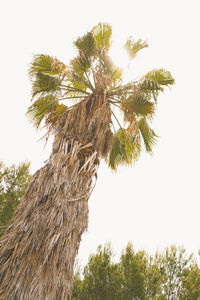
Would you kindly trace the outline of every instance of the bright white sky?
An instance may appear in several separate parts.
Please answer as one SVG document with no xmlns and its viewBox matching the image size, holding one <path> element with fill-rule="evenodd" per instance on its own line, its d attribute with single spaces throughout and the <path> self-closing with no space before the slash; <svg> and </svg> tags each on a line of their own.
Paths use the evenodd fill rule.
<svg viewBox="0 0 200 300">
<path fill-rule="evenodd" d="M 132 78 L 154 68 L 164 68 L 170 71 L 176 80 L 176 85 L 160 97 L 157 113 L 153 126 L 160 138 L 153 157 L 144 154 L 133 168 L 121 168 L 116 175 L 109 171 L 103 162 L 100 168 L 97 185 L 89 201 L 90 217 L 88 232 L 83 236 L 79 254 L 80 261 L 85 264 L 90 253 L 96 251 L 97 245 L 110 241 L 117 255 L 131 240 L 137 250 L 144 248 L 150 253 L 172 244 L 184 245 L 188 251 L 196 253 L 200 247 L 199 233 L 200 223 L 199 171 L 200 167 L 199 148 L 199 88 L 200 50 L 199 31 L 200 25 L 198 0 L 151 0 L 125 1 L 103 0 L 99 1 L 35 0 L 7 0 L 0 3 L 1 59 L 0 142 L 0 159 L 8 165 L 26 160 L 30 160 L 32 173 L 41 167 L 50 154 L 51 148 L 50 143 L 44 151 L 44 142 L 38 141 L 42 136 L 41 132 L 37 132 L 27 120 L 25 113 L 30 103 L 30 84 L 27 72 L 33 53 L 44 53 L 52 55 L 65 62 L 73 57 L 72 41 L 89 30 L 100 21 L 111 23 L 113 30 L 113 47 L 121 47 L 128 36 L 132 35 L 135 39 L 140 38 L 147 40 L 150 47 L 141 51 L 129 70 Z M 126 59 L 123 53 L 114 49 L 113 54 L 115 62 L 121 66 Z"/>
</svg>

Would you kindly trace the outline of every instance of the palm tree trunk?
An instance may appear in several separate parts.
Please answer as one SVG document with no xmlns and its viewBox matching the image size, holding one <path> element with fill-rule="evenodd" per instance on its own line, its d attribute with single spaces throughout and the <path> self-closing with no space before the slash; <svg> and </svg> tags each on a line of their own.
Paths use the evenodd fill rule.
<svg viewBox="0 0 200 300">
<path fill-rule="evenodd" d="M 25 195 L 15 215 L 13 223 L 10 225 L 0 241 L 0 299 L 9 300 L 58 300 L 71 298 L 74 262 L 79 246 L 82 234 L 88 227 L 88 200 L 92 190 L 95 179 L 97 169 L 99 165 L 99 159 L 109 146 L 109 136 L 111 139 L 110 124 L 110 111 L 104 100 L 91 109 L 91 99 L 81 102 L 77 108 L 63 115 L 56 125 L 55 136 L 52 153 L 46 165 L 34 174 Z"/>
</svg>

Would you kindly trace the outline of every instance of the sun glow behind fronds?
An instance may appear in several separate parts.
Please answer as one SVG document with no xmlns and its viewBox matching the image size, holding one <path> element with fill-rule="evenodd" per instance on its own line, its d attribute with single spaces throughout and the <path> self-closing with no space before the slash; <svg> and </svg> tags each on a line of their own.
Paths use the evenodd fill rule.
<svg viewBox="0 0 200 300">
<path fill-rule="evenodd" d="M 126 70 L 130 63 L 130 61 L 127 52 L 122 47 L 118 47 L 113 45 L 110 50 L 109 53 L 110 57 L 112 57 L 112 59 L 115 65 Z"/>
</svg>

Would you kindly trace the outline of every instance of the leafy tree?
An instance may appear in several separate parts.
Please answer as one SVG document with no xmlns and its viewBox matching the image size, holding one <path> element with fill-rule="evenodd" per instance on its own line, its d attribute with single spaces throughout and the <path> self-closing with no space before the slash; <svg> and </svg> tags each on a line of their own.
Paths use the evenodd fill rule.
<svg viewBox="0 0 200 300">
<path fill-rule="evenodd" d="M 146 299 L 150 299 L 157 300 L 157 299 L 164 300 L 164 298 L 162 294 L 162 291 L 161 286 L 163 282 L 163 271 L 160 267 L 160 255 L 161 254 L 157 253 L 153 256 L 151 255 L 147 257 L 148 262 L 148 266 L 146 270 L 145 281 L 145 293 Z"/>
<path fill-rule="evenodd" d="M 174 80 L 170 73 L 162 68 L 150 71 L 139 79 L 128 82 L 123 82 L 123 70 L 115 66 L 109 56 L 109 50 L 111 46 L 112 29 L 110 25 L 100 23 L 89 32 L 75 40 L 74 45 L 77 51 L 76 57 L 67 66 L 56 58 L 45 54 L 36 54 L 30 66 L 30 75 L 32 82 L 32 103 L 28 110 L 29 118 L 38 129 L 44 125 L 47 129 L 47 139 L 50 133 L 54 135 L 54 140 L 52 153 L 46 165 L 34 175 L 29 185 L 26 195 L 20 205 L 14 220 L 7 233 L 0 242 L 0 246 L 4 249 L 0 255 L 0 268 L 1 296 L 8 300 L 15 298 L 34 299 L 66 299 L 71 296 L 73 277 L 73 266 L 80 242 L 82 233 L 88 228 L 88 200 L 93 189 L 94 180 L 97 176 L 97 170 L 101 159 L 104 158 L 110 167 L 115 170 L 120 165 L 131 165 L 139 156 L 143 147 L 147 152 L 152 153 L 156 140 L 157 135 L 149 125 L 154 115 L 159 94 L 166 87 L 174 84 Z M 135 41 L 129 38 L 124 46 L 133 60 L 137 53 L 148 46 L 146 42 L 141 40 Z M 123 123 L 118 119 L 116 109 L 123 114 Z"/>
<path fill-rule="evenodd" d="M 188 300 L 200 299 L 200 269 L 193 256 L 194 255 L 187 255 L 184 248 L 172 246 L 161 253 L 158 252 L 154 255 L 149 255 L 144 251 L 135 251 L 132 244 L 130 242 L 122 253 L 118 263 L 111 260 L 112 254 L 112 249 L 107 246 L 103 248 L 99 246 L 96 254 L 91 255 L 87 264 L 81 274 L 80 268 L 75 274 L 72 300 L 82 300 L 86 299 L 93 300 L 116 300 L 114 299 L 123 300 L 133 299 L 142 300 Z"/>
<path fill-rule="evenodd" d="M 28 183 L 31 177 L 29 170 L 30 163 L 22 163 L 17 166 L 13 165 L 10 167 L 5 167 L 1 161 L 0 164 L 0 236 L 2 236 L 5 231 L 6 226 L 10 223 L 13 217 L 15 211 L 25 193 Z"/>
<path fill-rule="evenodd" d="M 103 248 L 100 246 L 98 247 L 96 255 L 91 255 L 88 263 L 83 272 L 84 280 L 85 281 L 81 281 L 80 277 L 80 273 L 77 273 L 75 277 L 75 282 L 72 299 L 78 299 L 82 300 L 86 299 L 91 300 L 102 300 L 100 299 L 110 300 L 114 299 L 119 300 L 121 299 L 121 288 L 123 280 L 121 271 L 120 270 L 119 265 L 112 262 L 112 251 L 109 245 Z M 76 286 L 79 285 L 79 288 Z"/>
<path fill-rule="evenodd" d="M 135 252 L 131 243 L 129 243 L 126 248 L 124 252 L 122 253 L 121 258 L 120 264 L 122 271 L 124 279 L 123 295 L 123 299 L 131 300 L 134 299 L 142 299 L 140 300 L 146 299 L 145 296 L 145 275 L 147 270 L 147 266 L 148 260 L 147 255 L 144 251 L 140 251 L 136 253 Z"/>
<path fill-rule="evenodd" d="M 194 262 L 187 271 L 187 272 L 182 284 L 183 286 L 184 296 L 181 297 L 180 300 L 184 300 L 185 299 L 190 300 L 197 299 L 195 300 L 200 300 L 200 269 L 198 265 Z"/>
<path fill-rule="evenodd" d="M 183 285 L 183 281 L 187 272 L 188 272 L 189 265 L 191 264 L 192 256 L 187 257 L 186 252 L 186 250 L 182 247 L 178 248 L 174 246 L 169 247 L 171 248 L 166 248 L 165 252 L 162 254 L 158 260 L 159 267 L 162 272 L 163 281 L 161 285 L 162 294 L 164 294 L 166 298 L 166 300 L 173 300 L 178 299 L 182 297 L 184 297 Z"/>
</svg>

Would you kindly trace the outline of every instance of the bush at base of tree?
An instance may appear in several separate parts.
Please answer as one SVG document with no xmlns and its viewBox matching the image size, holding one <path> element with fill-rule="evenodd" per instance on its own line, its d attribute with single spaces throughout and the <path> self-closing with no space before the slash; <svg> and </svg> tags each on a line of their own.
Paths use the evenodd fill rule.
<svg viewBox="0 0 200 300">
<path fill-rule="evenodd" d="M 119 262 L 113 262 L 112 258 L 113 254 L 110 244 L 104 247 L 99 246 L 96 254 L 91 255 L 87 264 L 81 273 L 79 265 L 74 276 L 74 283 L 72 300 L 149 300 L 200 300 L 200 269 L 193 255 L 187 255 L 186 250 L 182 247 L 171 246 L 163 251 L 154 255 L 149 255 L 144 251 L 135 251 L 132 244 L 130 242 L 122 253 Z"/>
<path fill-rule="evenodd" d="M 25 193 L 26 188 L 30 180 L 31 176 L 29 172 L 30 163 L 25 162 L 18 165 L 13 165 L 10 167 L 5 167 L 1 161 L 0 163 L 0 236 L 2 236 L 5 231 L 6 226 L 9 225 L 13 217 L 15 211 L 20 202 L 21 199 Z"/>
</svg>

